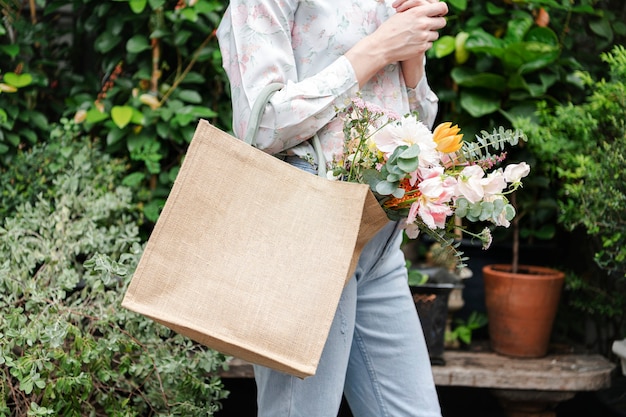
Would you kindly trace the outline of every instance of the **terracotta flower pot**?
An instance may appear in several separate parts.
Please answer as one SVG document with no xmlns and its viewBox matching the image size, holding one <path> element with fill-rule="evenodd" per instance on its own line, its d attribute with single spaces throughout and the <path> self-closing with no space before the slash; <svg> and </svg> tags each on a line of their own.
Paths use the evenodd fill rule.
<svg viewBox="0 0 626 417">
<path fill-rule="evenodd" d="M 488 265 L 483 268 L 483 275 L 485 290 L 485 300 L 489 323 L 489 334 L 491 346 L 495 352 L 505 355 L 517 357 L 541 357 L 546 355 L 553 324 L 564 280 L 564 273 L 550 268 L 535 266 L 520 265 L 518 273 L 512 274 L 510 265 L 502 264 Z"/>
</svg>

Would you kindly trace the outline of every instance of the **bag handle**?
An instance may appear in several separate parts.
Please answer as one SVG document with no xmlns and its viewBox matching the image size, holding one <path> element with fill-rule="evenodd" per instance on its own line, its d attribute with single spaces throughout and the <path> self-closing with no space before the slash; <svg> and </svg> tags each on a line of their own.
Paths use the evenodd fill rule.
<svg viewBox="0 0 626 417">
<path fill-rule="evenodd" d="M 252 146 L 256 146 L 256 136 L 259 127 L 260 121 L 266 105 L 274 93 L 283 87 L 283 83 L 272 83 L 263 88 L 253 105 L 247 130 L 243 141 Z M 311 139 L 317 158 L 318 164 L 318 176 L 326 177 L 326 163 L 319 138 L 316 133 Z"/>
</svg>

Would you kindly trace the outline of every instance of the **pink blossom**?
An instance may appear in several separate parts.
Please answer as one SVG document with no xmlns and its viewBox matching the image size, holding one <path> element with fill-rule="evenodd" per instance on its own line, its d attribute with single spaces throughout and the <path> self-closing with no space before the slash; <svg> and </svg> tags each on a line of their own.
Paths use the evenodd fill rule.
<svg viewBox="0 0 626 417">
<path fill-rule="evenodd" d="M 432 201 L 439 203 L 446 203 L 450 201 L 454 195 L 454 191 L 456 186 L 456 180 L 452 177 L 445 175 L 443 167 L 432 167 L 434 168 L 420 169 L 422 180 L 418 186 L 418 188 L 424 197 Z"/>
<path fill-rule="evenodd" d="M 419 198 L 411 205 L 407 219 L 407 223 L 414 223 L 418 215 L 425 224 L 431 229 L 444 228 L 448 217 L 454 213 L 449 204 L 454 194 L 454 190 L 456 181 L 452 178 L 444 175 L 443 167 L 436 167 L 429 169 L 423 169 L 419 171 L 423 178 L 418 187 L 420 194 Z"/>
</svg>

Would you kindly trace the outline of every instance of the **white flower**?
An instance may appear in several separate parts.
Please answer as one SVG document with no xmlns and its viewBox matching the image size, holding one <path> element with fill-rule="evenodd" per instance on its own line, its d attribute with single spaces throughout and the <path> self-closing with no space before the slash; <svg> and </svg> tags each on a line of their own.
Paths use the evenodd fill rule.
<svg viewBox="0 0 626 417">
<path fill-rule="evenodd" d="M 505 177 L 501 169 L 499 169 L 488 174 L 487 177 L 482 179 L 481 182 L 485 196 L 496 195 L 501 193 L 507 185 Z"/>
<path fill-rule="evenodd" d="M 456 195 L 465 197 L 470 203 L 475 203 L 481 200 L 484 195 L 482 180 L 485 174 L 482 168 L 477 165 L 472 165 L 464 168 L 460 173 L 457 179 Z"/>
<path fill-rule="evenodd" d="M 504 176 L 507 182 L 510 183 L 516 184 L 521 182 L 521 179 L 528 175 L 530 171 L 530 166 L 526 162 L 522 162 L 518 164 L 511 164 L 506 167 L 504 171 Z"/>
<path fill-rule="evenodd" d="M 434 142 L 432 132 L 420 121 L 412 114 L 401 119 L 396 123 L 392 123 L 387 125 L 373 136 L 373 140 L 380 151 L 389 155 L 399 146 L 409 146 L 417 144 L 420 150 L 419 159 L 421 167 L 428 167 L 440 164 L 439 153 L 436 148 L 437 144 Z"/>
</svg>

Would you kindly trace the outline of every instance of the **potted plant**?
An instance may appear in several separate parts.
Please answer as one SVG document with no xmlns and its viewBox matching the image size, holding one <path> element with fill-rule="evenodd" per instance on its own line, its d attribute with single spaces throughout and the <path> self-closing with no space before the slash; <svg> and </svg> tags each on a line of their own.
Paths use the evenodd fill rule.
<svg viewBox="0 0 626 417">
<path fill-rule="evenodd" d="M 485 304 L 487 312 L 490 345 L 495 352 L 514 357 L 542 357 L 547 353 L 553 325 L 565 277 L 563 272 L 549 267 L 536 265 L 520 265 L 519 260 L 519 222 L 520 216 L 516 216 L 512 222 L 513 235 L 512 260 L 511 264 L 489 264 L 484 266 L 482 270 L 485 293 Z M 515 193 L 511 201 L 515 204 Z"/>
</svg>

